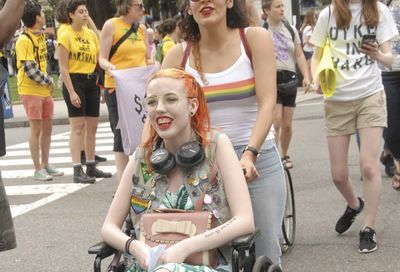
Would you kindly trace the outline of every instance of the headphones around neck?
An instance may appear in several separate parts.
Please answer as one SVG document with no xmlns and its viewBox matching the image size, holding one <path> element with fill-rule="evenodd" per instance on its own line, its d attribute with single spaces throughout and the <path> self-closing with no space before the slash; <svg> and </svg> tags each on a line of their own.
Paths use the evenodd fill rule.
<svg viewBox="0 0 400 272">
<path fill-rule="evenodd" d="M 196 166 L 201 163 L 205 159 L 205 155 L 204 151 L 201 146 L 197 141 L 191 141 L 184 144 L 179 147 L 175 155 L 171 154 L 168 150 L 164 148 L 160 148 L 162 140 L 157 142 L 156 148 L 153 152 L 150 158 L 150 163 L 153 170 L 158 174 L 167 175 L 171 169 L 173 169 L 176 164 L 182 167 L 187 169 Z"/>
</svg>

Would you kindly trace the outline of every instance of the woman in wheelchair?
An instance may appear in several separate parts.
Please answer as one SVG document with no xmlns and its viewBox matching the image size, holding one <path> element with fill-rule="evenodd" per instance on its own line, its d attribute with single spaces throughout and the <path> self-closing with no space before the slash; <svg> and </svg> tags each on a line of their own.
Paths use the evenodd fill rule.
<svg viewBox="0 0 400 272">
<path fill-rule="evenodd" d="M 165 69 L 157 72 L 149 80 L 144 104 L 147 110 L 150 128 L 150 135 L 143 145 L 139 147 L 129 161 L 102 228 L 102 236 L 105 242 L 124 253 L 124 259 L 134 260 L 126 265 L 126 271 L 138 271 L 149 270 L 151 248 L 148 244 L 161 241 L 148 237 L 164 228 L 173 233 L 172 227 L 163 221 L 157 227 L 154 222 L 150 230 L 146 229 L 145 216 L 157 214 L 155 210 L 161 208 L 197 211 L 208 211 L 216 225 L 202 233 L 193 233 L 193 223 L 188 237 L 168 247 L 158 259 L 155 271 L 212 271 L 222 267 L 224 258 L 228 261 L 230 253 L 224 254 L 225 245 L 236 238 L 254 231 L 253 215 L 250 198 L 245 179 L 236 154 L 228 137 L 210 129 L 210 119 L 206 101 L 201 87 L 191 75 L 179 69 Z M 216 265 L 204 258 L 203 253 L 219 247 L 219 261 Z M 135 231 L 129 238 L 121 229 L 128 214 L 130 215 Z M 191 255 L 203 252 L 201 263 L 193 263 Z M 224 268 L 230 270 L 229 265 Z"/>
</svg>

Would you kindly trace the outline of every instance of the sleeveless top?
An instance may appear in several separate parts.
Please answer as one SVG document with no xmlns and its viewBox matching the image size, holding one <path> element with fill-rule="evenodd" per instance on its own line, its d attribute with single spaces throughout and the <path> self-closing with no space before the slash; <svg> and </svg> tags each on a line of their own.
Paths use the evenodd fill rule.
<svg viewBox="0 0 400 272">
<path fill-rule="evenodd" d="M 205 86 L 198 71 L 191 67 L 189 58 L 185 65 L 185 71 L 193 75 L 203 88 L 206 97 L 211 119 L 212 126 L 219 129 L 231 139 L 233 146 L 247 145 L 256 120 L 258 109 L 258 105 L 256 97 L 255 80 L 254 74 L 251 62 L 246 53 L 243 42 L 240 43 L 241 54 L 234 64 L 225 70 L 217 73 L 204 73 L 209 83 Z M 266 140 L 275 138 L 272 125 Z M 186 49 L 186 43 L 184 43 L 182 48 Z"/>
<path fill-rule="evenodd" d="M 184 178 L 183 185 L 185 188 L 192 204 L 195 204 L 204 191 L 210 198 L 212 203 L 208 204 L 203 203 L 202 209 L 212 212 L 218 223 L 221 224 L 229 220 L 231 217 L 229 206 L 227 202 L 222 179 L 217 174 L 217 179 L 209 182 L 212 176 L 212 170 L 215 164 L 215 151 L 219 133 L 217 132 L 212 135 L 209 147 L 205 149 L 205 159 L 200 165 L 187 169 L 182 169 Z M 140 222 L 141 216 L 145 213 L 153 212 L 156 209 L 165 206 L 165 198 L 168 197 L 168 176 L 149 171 L 148 166 L 144 160 L 144 148 L 138 147 L 134 154 L 137 163 L 135 173 L 132 178 L 133 187 L 130 202 L 131 206 L 130 210 L 130 214 L 134 228 L 136 233 L 136 237 L 140 237 Z"/>
<path fill-rule="evenodd" d="M 136 33 L 132 33 L 118 48 L 118 49 L 109 61 L 116 66 L 116 69 L 124 69 L 136 67 L 146 66 L 146 61 L 147 47 L 144 40 L 144 33 L 141 27 L 139 27 Z M 114 33 L 112 45 L 116 44 L 119 39 L 131 28 L 131 25 L 127 23 L 121 18 L 115 18 L 111 19 L 114 26 Z M 115 82 L 113 78 L 106 72 L 105 77 L 105 87 L 111 89 L 115 88 Z"/>
</svg>

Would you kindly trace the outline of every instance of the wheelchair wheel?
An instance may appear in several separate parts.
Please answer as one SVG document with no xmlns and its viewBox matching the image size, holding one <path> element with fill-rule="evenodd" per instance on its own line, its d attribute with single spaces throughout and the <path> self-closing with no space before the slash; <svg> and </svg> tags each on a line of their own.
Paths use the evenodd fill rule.
<svg viewBox="0 0 400 272">
<path fill-rule="evenodd" d="M 273 264 L 271 260 L 267 257 L 265 256 L 262 256 L 258 257 L 253 267 L 253 268 L 252 272 L 282 272 L 282 271 L 279 266 Z"/>
<path fill-rule="evenodd" d="M 283 252 L 287 251 L 288 247 L 292 246 L 294 244 L 296 227 L 296 222 L 295 201 L 294 192 L 292 180 L 290 172 L 288 168 L 284 168 L 287 194 L 283 221 L 282 226 L 283 239 L 282 250 Z"/>
</svg>

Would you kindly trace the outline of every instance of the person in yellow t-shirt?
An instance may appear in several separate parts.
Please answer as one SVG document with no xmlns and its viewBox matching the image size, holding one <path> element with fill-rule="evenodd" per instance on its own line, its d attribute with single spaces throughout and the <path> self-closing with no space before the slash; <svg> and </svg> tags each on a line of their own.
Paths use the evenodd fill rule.
<svg viewBox="0 0 400 272">
<path fill-rule="evenodd" d="M 86 27 L 87 22 L 89 15 L 85 4 L 86 0 L 70 0 L 67 5 L 67 9 L 69 17 L 69 26 L 66 28 L 58 39 L 58 48 L 60 69 L 63 82 L 63 94 L 68 110 L 71 130 L 70 139 L 70 151 L 72 159 L 74 172 L 74 183 L 94 183 L 97 178 L 110 178 L 113 174 L 102 171 L 96 167 L 94 155 L 95 148 L 96 134 L 99 118 L 100 96 L 100 91 L 96 84 L 96 75 L 95 70 L 97 63 L 97 57 L 99 49 L 97 36 L 94 32 Z M 82 170 L 81 159 L 82 134 L 85 133 L 86 173 Z"/>
<path fill-rule="evenodd" d="M 31 130 L 29 144 L 31 155 L 35 170 L 34 179 L 44 181 L 52 180 L 52 176 L 60 176 L 64 173 L 49 165 L 49 154 L 51 141 L 53 109 L 54 109 L 52 94 L 54 86 L 52 77 L 46 73 L 47 58 L 46 60 L 47 53 L 45 35 L 42 31 L 45 21 L 40 4 L 35 1 L 26 2 L 22 19 L 25 29 L 16 42 L 16 50 L 18 74 L 18 91 L 29 120 Z"/>
<path fill-rule="evenodd" d="M 61 38 L 62 33 L 68 28 L 69 24 L 69 16 L 67 10 L 67 6 L 70 0 L 60 0 L 57 4 L 55 15 L 57 21 L 60 25 L 57 30 L 57 43 L 60 36 Z M 98 38 L 100 37 L 100 32 L 97 28 L 90 16 L 89 15 L 87 23 L 87 27 L 95 32 Z M 84 145 L 81 148 L 81 164 L 84 165 L 86 164 L 86 155 L 84 149 Z M 95 159 L 96 163 L 103 162 L 107 161 L 107 158 L 99 156 L 100 155 L 95 154 Z M 61 90 L 62 87 L 62 77 L 59 78 L 57 85 Z M 55 59 L 58 59 L 58 51 L 56 47 Z M 83 145 L 84 143 L 84 134 L 82 134 L 82 139 Z M 101 103 L 105 102 L 103 97 L 101 97 Z"/>
<path fill-rule="evenodd" d="M 136 32 L 132 33 L 118 48 L 115 54 L 109 59 L 111 47 L 131 28 L 133 23 L 140 21 L 143 16 L 144 7 L 142 0 L 116 0 L 115 3 L 116 4 L 118 17 L 112 18 L 106 21 L 102 29 L 100 39 L 100 48 L 99 65 L 106 71 L 105 80 L 105 85 L 106 89 L 104 93 L 105 98 L 109 114 L 110 124 L 112 130 L 114 134 L 114 151 L 117 170 L 118 180 L 120 180 L 123 172 L 128 162 L 129 157 L 123 152 L 123 148 L 120 130 L 116 128 L 119 120 L 117 101 L 115 91 L 115 84 L 114 79 L 110 76 L 109 71 L 116 69 L 123 69 L 135 67 L 145 66 L 152 63 L 151 57 L 151 53 L 148 46 L 148 41 L 146 27 L 141 23 Z"/>
</svg>

